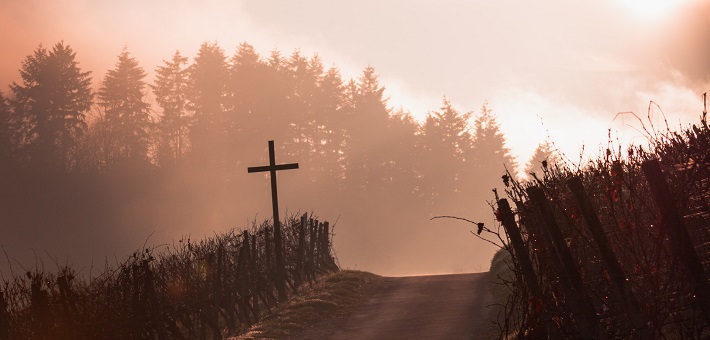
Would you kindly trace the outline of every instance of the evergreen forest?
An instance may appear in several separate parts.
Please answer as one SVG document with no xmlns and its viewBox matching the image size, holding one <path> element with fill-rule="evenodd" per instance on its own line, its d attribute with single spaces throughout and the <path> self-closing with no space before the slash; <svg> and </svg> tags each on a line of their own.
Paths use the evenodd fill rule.
<svg viewBox="0 0 710 340">
<path fill-rule="evenodd" d="M 10 257 L 25 265 L 50 266 L 68 260 L 86 268 L 127 255 L 144 243 L 169 243 L 183 235 L 208 236 L 216 230 L 245 227 L 253 220 L 270 218 L 269 175 L 247 174 L 247 167 L 268 164 L 267 140 L 275 140 L 277 163 L 299 163 L 300 169 L 279 173 L 279 193 L 283 212 L 308 212 L 312 210 L 336 224 L 336 249 L 345 265 L 393 273 L 402 272 L 486 270 L 494 248 L 475 253 L 476 244 L 463 224 L 428 221 L 435 215 L 456 215 L 489 222 L 493 186 L 507 170 L 517 174 L 518 164 L 508 148 L 493 111 L 486 102 L 476 111 L 461 110 L 444 97 L 439 108 L 433 108 L 422 122 L 417 120 L 404 108 L 389 107 L 385 85 L 380 82 L 374 67 L 366 67 L 355 79 L 344 79 L 336 66 L 326 67 L 317 55 L 305 56 L 297 50 L 287 56 L 276 50 L 261 56 L 249 43 L 241 43 L 231 55 L 216 43 L 203 43 L 193 59 L 177 51 L 154 70 L 146 70 L 126 47 L 118 54 L 114 65 L 100 80 L 81 66 L 81 57 L 64 41 L 47 48 L 41 45 L 20 63 L 20 81 L 10 84 L 9 91 L 0 94 L 0 204 L 1 243 Z M 549 144 L 543 144 L 524 167 L 531 172 L 554 152 Z M 475 254 L 481 257 L 473 260 L 459 254 Z M 413 260 L 402 265 L 401 257 Z"/>
</svg>

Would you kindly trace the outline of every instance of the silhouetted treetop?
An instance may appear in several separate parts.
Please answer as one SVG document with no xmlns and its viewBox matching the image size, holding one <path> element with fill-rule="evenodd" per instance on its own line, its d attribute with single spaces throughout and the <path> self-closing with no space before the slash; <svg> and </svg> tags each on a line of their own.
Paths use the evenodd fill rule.
<svg viewBox="0 0 710 340">
<path fill-rule="evenodd" d="M 472 159 L 474 163 L 473 169 L 477 169 L 477 175 L 479 179 L 488 182 L 496 182 L 504 172 L 503 168 L 504 164 L 512 174 L 516 173 L 517 163 L 506 144 L 505 138 L 499 127 L 495 116 L 486 103 L 482 107 L 479 114 L 474 121 L 474 141 L 472 153 Z"/>
<path fill-rule="evenodd" d="M 552 168 L 560 164 L 562 160 L 557 151 L 553 149 L 553 145 L 546 141 L 545 143 L 540 143 L 536 148 L 533 154 L 525 166 L 525 174 L 528 175 L 534 173 L 540 176 L 545 168 Z"/>
<path fill-rule="evenodd" d="M 473 140 L 469 127 L 470 112 L 462 113 L 455 109 L 447 99 L 443 98 L 442 107 L 437 111 L 429 112 L 421 129 L 422 133 L 420 142 L 421 162 L 419 166 L 422 177 L 422 187 L 428 204 L 434 206 L 442 204 L 442 199 L 458 201 L 462 200 L 461 193 L 465 190 L 467 175 L 474 166 L 471 157 Z"/>
<path fill-rule="evenodd" d="M 14 146 L 16 142 L 14 140 L 16 128 L 9 103 L 0 91 L 0 169 L 11 166 L 13 159 Z"/>
<path fill-rule="evenodd" d="M 18 147 L 22 152 L 24 158 L 33 163 L 47 167 L 58 169 L 70 169 L 74 162 L 73 154 L 75 146 L 87 127 L 85 113 L 89 110 L 93 96 L 91 89 L 90 72 L 82 72 L 76 60 L 76 54 L 71 47 L 59 41 L 49 52 L 40 45 L 35 52 L 24 60 L 20 72 L 22 84 L 13 83 L 10 87 L 13 94 L 10 103 L 17 118 Z"/>
<path fill-rule="evenodd" d="M 135 58 L 131 57 L 125 48 L 119 56 L 114 69 L 108 71 L 98 92 L 99 105 L 103 110 L 103 115 L 99 124 L 104 124 L 107 141 L 103 152 L 106 156 L 105 165 L 119 164 L 126 161 L 137 162 L 147 162 L 149 142 L 149 132 L 151 121 L 149 115 L 149 104 L 144 100 L 145 95 L 144 91 L 146 84 L 144 80 L 146 74 L 143 68 L 139 66 Z"/>
<path fill-rule="evenodd" d="M 188 89 L 189 109 L 194 118 L 191 134 L 192 138 L 193 155 L 197 162 L 206 162 L 215 165 L 222 164 L 229 146 L 227 134 L 234 122 L 227 113 L 228 99 L 227 85 L 229 74 L 229 67 L 223 49 L 215 43 L 203 43 L 193 63 L 189 68 L 189 85 Z"/>
<path fill-rule="evenodd" d="M 159 135 L 157 137 L 157 164 L 165 166 L 177 163 L 186 156 L 189 144 L 188 134 L 191 121 L 187 111 L 188 103 L 187 95 L 188 87 L 188 73 L 187 64 L 188 58 L 182 56 L 177 50 L 170 61 L 164 61 L 164 66 L 157 66 L 155 84 L 150 86 L 162 111 L 159 117 L 158 126 Z"/>
</svg>

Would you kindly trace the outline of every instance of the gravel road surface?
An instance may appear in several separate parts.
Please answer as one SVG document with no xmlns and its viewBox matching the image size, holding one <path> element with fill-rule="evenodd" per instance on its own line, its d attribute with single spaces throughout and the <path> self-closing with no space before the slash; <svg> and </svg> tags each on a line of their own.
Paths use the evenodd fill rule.
<svg viewBox="0 0 710 340">
<path fill-rule="evenodd" d="M 316 339 L 347 339 L 351 340 L 364 339 L 481 339 L 480 329 L 482 325 L 481 319 L 488 314 L 484 307 L 491 303 L 489 273 L 476 273 L 474 274 L 461 274 L 405 277 L 389 277 L 372 287 L 365 301 L 346 315 L 339 315 L 320 322 L 290 337 L 295 340 Z"/>
</svg>

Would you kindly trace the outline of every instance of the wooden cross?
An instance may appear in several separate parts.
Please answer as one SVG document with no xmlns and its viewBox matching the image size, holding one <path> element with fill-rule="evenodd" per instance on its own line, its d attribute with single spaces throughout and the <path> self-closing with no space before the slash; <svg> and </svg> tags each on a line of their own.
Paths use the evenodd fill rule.
<svg viewBox="0 0 710 340">
<path fill-rule="evenodd" d="M 282 302 L 286 300 L 285 291 L 285 285 L 284 281 L 285 275 L 283 275 L 285 270 L 283 258 L 282 248 L 281 229 L 279 219 L 278 200 L 277 191 L 276 172 L 282 170 L 297 169 L 299 168 L 298 163 L 284 164 L 276 165 L 274 146 L 274 140 L 268 141 L 269 149 L 269 158 L 270 164 L 267 166 L 248 167 L 248 173 L 266 172 L 270 172 L 272 199 L 274 230 L 274 241 L 277 272 L 279 277 L 277 281 L 277 287 L 279 298 Z"/>
</svg>

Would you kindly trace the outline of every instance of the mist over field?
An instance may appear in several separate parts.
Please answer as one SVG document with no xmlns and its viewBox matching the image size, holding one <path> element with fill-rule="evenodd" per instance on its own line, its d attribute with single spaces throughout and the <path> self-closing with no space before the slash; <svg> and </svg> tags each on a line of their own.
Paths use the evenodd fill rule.
<svg viewBox="0 0 710 340">
<path fill-rule="evenodd" d="M 299 169 L 277 173 L 281 215 L 308 212 L 335 225 L 334 248 L 342 267 L 393 275 L 486 271 L 496 248 L 470 235 L 476 226 L 453 220 L 429 220 L 436 215 L 455 215 L 496 227 L 490 202 L 506 170 L 518 178 L 537 170 L 542 159 L 578 165 L 584 144 L 583 158 L 593 157 L 608 138 L 644 143 L 635 119 L 628 115 L 615 119 L 617 112 L 632 111 L 664 128 L 664 117 L 672 127 L 697 122 L 702 108 L 701 96 L 710 86 L 709 3 L 701 1 L 664 2 L 606 1 L 581 5 L 555 0 L 532 4 L 512 2 L 363 2 L 344 4 L 325 2 L 230 1 L 116 2 L 31 0 L 22 2 L 0 1 L 0 94 L 0 242 L 8 256 L 0 266 L 5 276 L 11 264 L 17 274 L 37 265 L 51 270 L 67 261 L 86 273 L 120 261 L 140 247 L 168 245 L 186 235 L 195 241 L 232 228 L 242 229 L 272 217 L 269 175 L 247 173 L 247 167 L 268 165 L 267 141 L 275 140 L 277 163 L 299 163 Z"/>
</svg>

